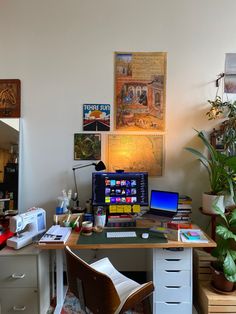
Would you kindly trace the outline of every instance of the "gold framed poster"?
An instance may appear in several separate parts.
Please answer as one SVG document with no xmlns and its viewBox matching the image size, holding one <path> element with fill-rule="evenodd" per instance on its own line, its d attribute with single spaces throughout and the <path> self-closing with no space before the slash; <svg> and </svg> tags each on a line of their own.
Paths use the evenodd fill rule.
<svg viewBox="0 0 236 314">
<path fill-rule="evenodd" d="M 120 134 L 113 134 L 108 136 L 108 170 L 112 172 L 121 169 L 127 172 L 140 171 L 147 171 L 150 176 L 161 176 L 163 173 L 163 157 L 164 135 L 158 135 L 144 134 L 140 135 Z"/>
<path fill-rule="evenodd" d="M 21 83 L 19 79 L 0 79 L 0 118 L 19 118 L 21 114 Z"/>
<path fill-rule="evenodd" d="M 165 131 L 165 115 L 166 81 L 166 60 L 167 56 L 166 52 L 115 52 L 115 129 L 122 131 Z"/>
</svg>

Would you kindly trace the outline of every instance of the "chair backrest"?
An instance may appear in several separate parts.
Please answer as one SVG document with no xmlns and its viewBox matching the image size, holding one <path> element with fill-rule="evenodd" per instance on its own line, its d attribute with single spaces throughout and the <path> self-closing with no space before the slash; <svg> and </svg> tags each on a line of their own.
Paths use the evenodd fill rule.
<svg viewBox="0 0 236 314">
<path fill-rule="evenodd" d="M 97 271 L 75 254 L 67 247 L 65 249 L 66 254 L 67 270 L 67 275 L 69 288 L 72 293 L 79 299 L 81 304 L 86 306 L 88 309 L 94 313 L 102 313 L 111 314 L 115 312 L 118 307 L 120 303 L 120 299 L 115 288 L 111 279 L 106 275 Z"/>
</svg>

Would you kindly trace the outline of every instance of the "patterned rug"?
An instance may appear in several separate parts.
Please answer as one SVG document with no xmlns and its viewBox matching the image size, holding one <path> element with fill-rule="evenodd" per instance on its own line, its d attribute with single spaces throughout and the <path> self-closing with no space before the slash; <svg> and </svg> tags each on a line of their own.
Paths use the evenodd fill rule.
<svg viewBox="0 0 236 314">
<path fill-rule="evenodd" d="M 84 314 L 84 312 L 80 309 L 80 305 L 78 300 L 72 293 L 68 292 L 67 293 L 61 314 Z M 127 314 L 143 314 L 142 306 L 140 305 L 132 311 L 129 311 L 125 313 Z M 48 311 L 47 314 L 53 314 L 54 308 L 53 303 L 52 301 L 52 305 Z"/>
</svg>

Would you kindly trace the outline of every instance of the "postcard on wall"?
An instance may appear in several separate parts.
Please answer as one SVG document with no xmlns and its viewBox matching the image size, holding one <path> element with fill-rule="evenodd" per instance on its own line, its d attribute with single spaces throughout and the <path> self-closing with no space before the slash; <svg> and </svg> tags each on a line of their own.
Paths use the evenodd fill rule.
<svg viewBox="0 0 236 314">
<path fill-rule="evenodd" d="M 110 129 L 110 104 L 84 104 L 83 107 L 83 130 L 86 131 L 109 131 Z"/>
<path fill-rule="evenodd" d="M 163 175 L 163 141 L 164 143 L 163 135 L 154 135 L 148 134 L 142 135 L 118 134 L 108 134 L 108 167 L 109 171 L 115 171 L 119 169 L 126 171 L 147 171 L 150 176 L 159 176 Z M 143 149 L 145 146 L 145 150 Z"/>
<path fill-rule="evenodd" d="M 20 107 L 21 109 L 20 103 L 21 99 L 20 94 L 20 80 L 16 79 L 0 79 L 0 118 L 19 118 L 20 116 Z"/>
<path fill-rule="evenodd" d="M 224 89 L 225 93 L 236 93 L 236 53 L 226 53 L 225 64 L 224 84 Z"/>
<path fill-rule="evenodd" d="M 100 160 L 101 158 L 101 134 L 93 134 L 77 133 L 75 134 L 74 135 L 74 160 Z"/>
<path fill-rule="evenodd" d="M 164 52 L 139 52 L 129 53 L 115 52 L 115 127 L 117 130 L 132 131 L 165 131 L 165 114 L 166 82 L 166 64 L 167 54 Z"/>
</svg>

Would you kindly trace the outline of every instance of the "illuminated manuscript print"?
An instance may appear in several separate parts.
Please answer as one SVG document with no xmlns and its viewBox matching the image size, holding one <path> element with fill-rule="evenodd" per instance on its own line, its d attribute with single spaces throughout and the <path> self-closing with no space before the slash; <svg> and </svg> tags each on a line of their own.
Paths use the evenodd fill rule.
<svg viewBox="0 0 236 314">
<path fill-rule="evenodd" d="M 133 135 L 121 134 L 119 135 L 108 135 L 108 167 L 111 172 L 121 169 L 125 171 L 147 171 L 150 176 L 161 176 L 163 169 L 163 135 L 152 135 L 148 134 L 144 135 Z"/>
<path fill-rule="evenodd" d="M 20 86 L 20 80 L 16 79 L 0 79 L 0 118 L 19 118 L 20 116 Z"/>
<path fill-rule="evenodd" d="M 133 131 L 165 131 L 165 104 L 166 82 L 166 52 L 140 53 L 121 53 L 117 52 L 115 55 L 115 118 L 116 116 L 115 127 L 118 130 Z"/>
</svg>

